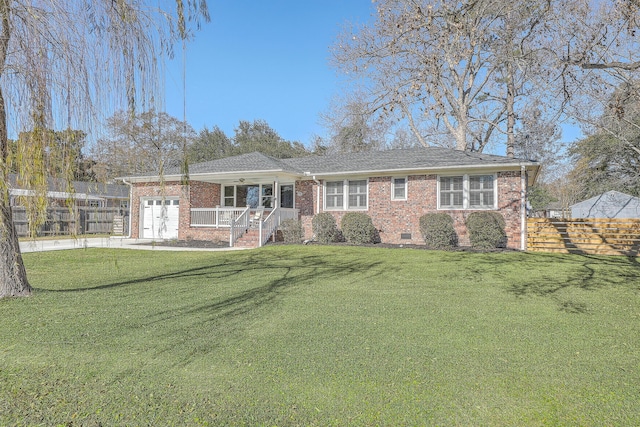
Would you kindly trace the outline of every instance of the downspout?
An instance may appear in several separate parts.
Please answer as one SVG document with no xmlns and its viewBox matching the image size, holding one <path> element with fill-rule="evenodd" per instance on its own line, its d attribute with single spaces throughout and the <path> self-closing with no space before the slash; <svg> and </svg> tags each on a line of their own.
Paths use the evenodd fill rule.
<svg viewBox="0 0 640 427">
<path fill-rule="evenodd" d="M 121 179 L 124 184 L 129 186 L 129 216 L 128 233 L 126 237 L 124 238 L 130 239 L 131 237 L 132 213 L 133 204 L 132 195 L 133 187 L 132 189 L 132 184 L 131 182 L 127 182 L 126 179 Z"/>
<path fill-rule="evenodd" d="M 317 184 L 316 205 L 316 210 L 315 214 L 321 213 L 320 212 L 320 189 L 321 183 L 318 179 L 317 181 L 315 174 L 312 178 L 315 183 Z"/>
<path fill-rule="evenodd" d="M 526 202 L 526 168 L 523 164 L 521 167 L 521 237 L 521 250 L 526 252 L 527 246 L 526 242 L 527 234 L 527 225 Z"/>
</svg>

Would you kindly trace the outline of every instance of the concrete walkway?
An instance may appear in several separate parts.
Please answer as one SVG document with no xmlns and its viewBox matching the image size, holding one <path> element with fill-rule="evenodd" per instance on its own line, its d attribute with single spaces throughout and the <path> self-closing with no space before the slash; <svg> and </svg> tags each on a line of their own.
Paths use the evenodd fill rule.
<svg viewBox="0 0 640 427">
<path fill-rule="evenodd" d="M 241 250 L 244 248 L 199 248 L 177 247 L 154 245 L 152 239 L 132 239 L 115 237 L 111 238 L 88 238 L 80 237 L 76 239 L 71 238 L 59 239 L 37 240 L 20 241 L 20 248 L 22 253 L 61 250 L 89 248 L 119 248 L 143 250 L 182 251 L 218 251 Z"/>
</svg>

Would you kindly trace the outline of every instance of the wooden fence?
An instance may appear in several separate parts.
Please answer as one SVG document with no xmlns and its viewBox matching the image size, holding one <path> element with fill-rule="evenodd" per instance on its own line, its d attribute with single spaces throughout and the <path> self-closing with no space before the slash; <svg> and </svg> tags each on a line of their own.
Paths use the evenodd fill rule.
<svg viewBox="0 0 640 427">
<path fill-rule="evenodd" d="M 640 219 L 611 219 L 605 218 L 595 219 L 589 218 L 577 219 L 529 218 L 527 222 L 528 237 L 527 242 L 527 250 L 532 251 L 610 255 L 640 256 Z"/>
<path fill-rule="evenodd" d="M 91 207 L 77 207 L 72 210 L 64 208 L 47 208 L 47 218 L 44 224 L 40 226 L 36 232 L 38 236 L 52 235 L 89 234 L 113 234 L 126 235 L 128 231 L 128 211 L 117 208 Z M 14 224 L 18 235 L 22 237 L 29 235 L 29 223 L 25 207 L 13 207 L 12 211 Z"/>
</svg>

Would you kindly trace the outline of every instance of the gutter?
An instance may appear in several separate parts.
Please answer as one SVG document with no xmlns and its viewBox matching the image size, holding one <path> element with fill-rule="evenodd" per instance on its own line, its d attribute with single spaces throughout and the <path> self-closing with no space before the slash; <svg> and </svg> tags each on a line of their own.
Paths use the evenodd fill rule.
<svg viewBox="0 0 640 427">
<path fill-rule="evenodd" d="M 320 190 L 321 182 L 318 180 L 317 180 L 315 175 L 312 176 L 313 181 L 317 184 L 317 188 L 316 207 L 316 214 L 320 213 Z"/>
<path fill-rule="evenodd" d="M 479 170 L 490 170 L 514 168 L 520 168 L 528 166 L 536 166 L 536 163 L 525 163 L 519 162 L 517 163 L 491 164 L 489 165 L 462 165 L 442 166 L 431 168 L 420 167 L 418 168 L 404 168 L 386 169 L 368 170 L 348 171 L 326 172 L 304 172 L 305 176 L 333 176 L 360 175 L 380 176 L 382 174 L 388 174 L 416 172 L 433 173 L 437 173 L 441 171 L 456 171 Z"/>
</svg>

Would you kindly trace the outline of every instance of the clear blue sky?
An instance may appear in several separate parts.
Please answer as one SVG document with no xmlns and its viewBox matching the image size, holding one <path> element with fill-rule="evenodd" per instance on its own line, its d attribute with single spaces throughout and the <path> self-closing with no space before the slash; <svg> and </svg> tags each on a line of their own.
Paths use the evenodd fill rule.
<svg viewBox="0 0 640 427">
<path fill-rule="evenodd" d="M 206 126 L 210 129 L 217 125 L 231 138 L 240 120 L 252 121 L 263 118 L 283 139 L 309 144 L 314 134 L 323 135 L 323 130 L 318 121 L 319 113 L 326 111 L 333 96 L 340 90 L 339 75 L 329 64 L 329 49 L 346 22 L 365 22 L 369 20 L 374 6 L 370 0 L 332 0 L 316 1 L 294 0 L 208 0 L 212 21 L 204 25 L 187 46 L 186 65 L 186 86 L 187 120 L 197 132 Z M 181 119 L 183 115 L 182 54 L 178 48 L 175 60 L 169 64 L 166 79 L 166 112 Z"/>
</svg>

